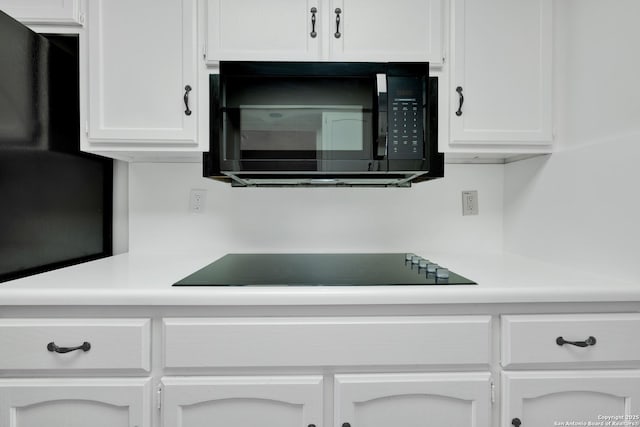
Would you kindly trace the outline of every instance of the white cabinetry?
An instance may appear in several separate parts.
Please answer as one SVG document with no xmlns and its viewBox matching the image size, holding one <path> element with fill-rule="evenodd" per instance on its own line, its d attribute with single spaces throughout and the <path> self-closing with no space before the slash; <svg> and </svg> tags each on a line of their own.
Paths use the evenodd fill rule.
<svg viewBox="0 0 640 427">
<path fill-rule="evenodd" d="M 57 1 L 45 0 L 0 0 L 0 9 L 14 18 L 26 24 L 41 25 L 80 25 L 84 24 L 83 2 L 80 0 L 61 0 Z"/>
<path fill-rule="evenodd" d="M 513 2 L 505 0 L 489 0 L 480 2 L 469 0 L 452 0 L 451 5 L 451 52 L 449 96 L 449 144 L 445 151 L 479 153 L 533 153 L 550 151 L 552 139 L 552 0 L 535 0 L 524 2 Z"/>
<path fill-rule="evenodd" d="M 163 422 L 165 426 L 180 427 L 198 427 L 206 425 L 213 427 L 252 427 L 256 426 L 271 427 L 304 427 L 312 425 L 322 427 L 323 403 L 322 376 L 276 376 L 242 377 L 191 377 L 163 378 Z"/>
<path fill-rule="evenodd" d="M 297 61 L 327 60 L 344 61 L 428 61 L 432 63 L 442 63 L 442 0 L 399 0 L 393 3 L 362 0 L 279 0 L 267 2 L 258 2 L 251 0 L 209 0 L 207 4 L 207 62 L 213 64 L 221 60 L 282 60 Z"/>
<path fill-rule="evenodd" d="M 568 371 L 548 372 L 510 372 L 503 374 L 502 387 L 505 399 L 503 403 L 502 426 L 517 426 L 519 421 L 524 426 L 553 426 L 559 423 L 576 422 L 562 425 L 599 425 L 594 423 L 605 421 L 602 417 L 614 417 L 621 424 L 600 424 L 605 425 L 636 426 L 640 424 L 640 371 Z"/>
<path fill-rule="evenodd" d="M 14 371 L 19 370 L 53 370 L 57 371 L 102 370 L 110 370 L 119 369 L 144 372 L 150 371 L 150 319 L 30 319 L 0 319 L 0 346 L 3 350 L 0 360 L 0 370 Z M 86 347 L 67 352 L 59 349 L 82 347 L 83 343 Z"/>
<path fill-rule="evenodd" d="M 511 369 L 526 369 L 526 371 L 503 371 L 502 376 L 502 426 L 582 425 L 606 421 L 605 416 L 621 417 L 614 420 L 628 423 L 607 425 L 639 425 L 640 409 L 640 369 L 613 369 L 620 368 L 637 367 L 640 363 L 640 347 L 638 343 L 638 328 L 640 324 L 640 313 L 601 313 L 588 314 L 511 315 L 502 317 L 502 366 Z M 537 371 L 542 368 L 582 369 L 578 370 Z M 569 422 L 576 424 L 557 424 Z"/>
<path fill-rule="evenodd" d="M 207 0 L 207 62 L 212 63 L 223 60 L 312 60 L 321 56 L 321 39 L 320 33 L 321 15 L 318 11 L 318 0 L 282 0 L 268 1 L 242 0 Z M 312 8 L 316 8 L 315 19 L 316 37 L 311 37 L 312 27 Z"/>
<path fill-rule="evenodd" d="M 82 142 L 83 150 L 127 160 L 145 156 L 152 157 L 154 152 L 175 153 L 177 158 L 182 154 L 195 156 L 194 152 L 202 151 L 197 138 L 198 98 L 200 91 L 197 79 L 197 9 L 195 0 L 96 0 L 88 3 L 88 104 L 89 114 L 86 138 Z"/>
<path fill-rule="evenodd" d="M 20 379 L 0 380 L 0 425 L 8 427 L 87 427 L 150 427 L 150 390 L 149 381 L 144 379 L 75 379 Z"/>
<path fill-rule="evenodd" d="M 336 375 L 335 379 L 334 426 L 354 426 L 379 427 L 396 426 L 419 427 L 425 425 L 491 427 L 491 388 L 490 375 L 486 373 L 404 373 L 402 374 L 382 374 Z"/>
<path fill-rule="evenodd" d="M 164 362 L 166 368 L 202 368 L 324 366 L 466 365 L 487 369 L 490 363 L 491 337 L 491 318 L 487 316 L 406 316 L 372 317 L 355 317 L 226 318 L 164 318 Z"/>
<path fill-rule="evenodd" d="M 27 318 L 0 319 L 0 346 L 2 353 L 0 360 L 0 376 L 4 377 L 0 382 L 0 426 L 5 427 L 77 427 L 89 425 L 93 427 L 150 427 L 150 410 L 151 388 L 149 378 L 99 378 L 95 376 L 131 374 L 149 375 L 151 357 L 150 340 L 150 319 Z M 70 373 L 74 378 L 60 378 Z"/>
<path fill-rule="evenodd" d="M 491 316 L 366 316 L 167 318 L 163 320 L 164 369 L 173 373 L 213 370 L 240 370 L 245 373 L 255 369 L 267 370 L 275 376 L 185 377 L 163 377 L 163 417 L 166 425 L 188 427 L 204 425 L 203 420 L 211 420 L 213 426 L 255 426 L 260 419 L 268 426 L 324 426 L 321 415 L 331 411 L 331 402 L 322 401 L 333 384 L 323 384 L 321 376 L 277 376 L 284 372 L 307 370 L 333 379 L 335 427 L 354 422 L 354 426 L 423 425 L 426 419 L 464 425 L 490 427 L 491 379 L 489 372 L 491 357 Z M 412 371 L 416 369 L 445 368 L 459 373 L 385 373 L 385 369 Z M 354 368 L 384 372 L 377 374 L 340 374 Z"/>
<path fill-rule="evenodd" d="M 341 61 L 425 61 L 435 64 L 442 64 L 442 0 L 398 0 L 391 2 L 363 0 L 332 0 L 329 10 L 329 25 L 330 59 Z M 340 9 L 341 13 L 336 13 L 336 9 Z"/>
</svg>

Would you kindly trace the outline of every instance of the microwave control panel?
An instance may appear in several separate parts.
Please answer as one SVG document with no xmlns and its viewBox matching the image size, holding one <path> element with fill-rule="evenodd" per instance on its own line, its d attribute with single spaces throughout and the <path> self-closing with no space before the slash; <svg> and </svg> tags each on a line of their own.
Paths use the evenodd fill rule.
<svg viewBox="0 0 640 427">
<path fill-rule="evenodd" d="M 388 159 L 422 159 L 424 155 L 424 116 L 423 108 L 424 104 L 423 95 L 422 79 L 413 77 L 393 76 L 387 76 L 388 99 Z"/>
</svg>

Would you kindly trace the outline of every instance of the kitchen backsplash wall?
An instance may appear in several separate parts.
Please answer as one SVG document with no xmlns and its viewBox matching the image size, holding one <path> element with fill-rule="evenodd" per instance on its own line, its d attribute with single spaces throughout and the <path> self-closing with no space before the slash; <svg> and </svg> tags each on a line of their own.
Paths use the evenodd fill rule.
<svg viewBox="0 0 640 427">
<path fill-rule="evenodd" d="M 637 281 L 640 276 L 640 234 L 638 185 L 640 181 L 640 85 L 636 84 L 640 61 L 637 48 L 640 37 L 640 29 L 635 22 L 640 14 L 640 3 L 635 0 L 618 0 L 614 2 L 603 2 L 599 0 L 568 0 L 554 3 L 555 29 L 554 77 L 556 139 L 559 151 L 547 158 L 537 158 L 510 164 L 505 167 L 505 249 L 514 252 L 613 277 L 630 278 Z"/>
<path fill-rule="evenodd" d="M 202 178 L 200 164 L 170 163 L 130 163 L 129 169 L 129 252 L 170 251 L 210 251 L 214 257 L 229 252 L 339 252 L 412 251 L 427 255 L 433 251 L 461 252 L 476 251 L 498 252 L 502 250 L 503 165 L 469 165 L 447 164 L 444 179 L 418 184 L 409 189 L 383 188 L 233 188 L 229 185 Z M 461 193 L 466 190 L 477 190 L 479 195 L 479 216 L 462 216 Z M 207 190 L 203 213 L 189 213 L 190 189 Z"/>
</svg>

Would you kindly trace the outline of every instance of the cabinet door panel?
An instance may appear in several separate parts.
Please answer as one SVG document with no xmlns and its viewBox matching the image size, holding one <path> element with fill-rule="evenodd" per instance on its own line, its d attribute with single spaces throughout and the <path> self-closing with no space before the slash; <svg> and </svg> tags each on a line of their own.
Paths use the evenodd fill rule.
<svg viewBox="0 0 640 427">
<path fill-rule="evenodd" d="M 261 2 L 252 0 L 209 0 L 207 4 L 207 62 L 212 63 L 222 60 L 300 60 L 319 59 L 321 42 L 324 35 L 320 29 L 323 13 L 320 0 L 274 0 Z M 311 37 L 312 27 L 312 15 L 311 10 L 314 6 L 317 10 L 315 27 L 316 37 Z"/>
<path fill-rule="evenodd" d="M 452 79 L 450 90 L 451 104 L 451 143 L 474 144 L 549 144 L 551 140 L 551 72 L 552 49 L 551 38 L 551 14 L 552 4 L 550 0 L 539 0 L 524 2 L 514 2 L 506 0 L 473 1 L 467 0 L 454 0 L 452 18 L 453 56 Z M 462 88 L 464 99 L 460 115 L 454 114 L 460 104 L 460 97 L 457 91 L 458 86 Z"/>
<path fill-rule="evenodd" d="M 150 397 L 149 382 L 145 379 L 49 379 L 43 380 L 21 379 L 19 380 L 0 380 L 0 425 L 8 427 L 85 427 L 89 424 L 93 427 L 149 427 Z"/>
<path fill-rule="evenodd" d="M 267 427 L 297 427 L 311 425 L 322 426 L 322 376 L 265 376 L 263 377 L 201 377 L 197 378 L 175 377 L 166 377 L 162 380 L 164 389 L 163 416 L 165 426 L 184 427 L 252 427 L 256 426 Z"/>
<path fill-rule="evenodd" d="M 334 426 L 340 426 L 347 422 L 353 426 L 372 427 L 402 426 L 413 427 L 471 426 L 476 427 L 490 427 L 490 375 L 483 373 L 455 374 L 417 374 L 408 374 L 335 375 L 335 415 Z"/>
<path fill-rule="evenodd" d="M 442 46 L 441 27 L 442 17 L 441 0 L 397 0 L 393 2 L 373 2 L 369 0 L 333 0 L 329 12 L 329 24 L 330 56 L 331 60 L 374 61 L 428 61 L 435 64 L 442 62 Z M 336 8 L 341 9 L 339 26 L 336 22 L 337 16 L 335 12 Z M 339 27 L 340 37 L 336 38 L 335 33 Z"/>
<path fill-rule="evenodd" d="M 81 13 L 80 4 L 80 0 L 61 0 L 57 1 L 45 0 L 0 0 L 0 9 L 14 18 L 25 24 L 51 24 L 62 25 L 66 24 L 75 25 L 80 25 L 84 23 L 84 19 Z"/>
<path fill-rule="evenodd" d="M 196 17 L 195 0 L 96 0 L 88 3 L 89 111 L 89 143 L 97 147 L 101 144 L 120 143 L 124 141 L 173 144 L 177 143 L 195 145 L 197 111 L 187 116 L 184 100 L 186 85 L 193 87 L 189 94 L 189 105 L 192 110 L 197 103 L 196 68 Z"/>
<path fill-rule="evenodd" d="M 505 401 L 503 405 L 503 426 L 511 426 L 514 418 L 520 419 L 523 426 L 552 426 L 567 421 L 591 423 L 602 421 L 601 416 L 620 416 L 640 414 L 640 371 L 575 371 L 503 373 L 502 388 Z M 631 425 L 636 425 L 640 420 L 635 420 Z"/>
</svg>

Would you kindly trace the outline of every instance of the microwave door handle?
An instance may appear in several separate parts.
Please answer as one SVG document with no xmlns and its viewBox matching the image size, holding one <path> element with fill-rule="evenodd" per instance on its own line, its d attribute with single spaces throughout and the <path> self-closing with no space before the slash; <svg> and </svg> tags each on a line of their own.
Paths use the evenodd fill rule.
<svg viewBox="0 0 640 427">
<path fill-rule="evenodd" d="M 387 127 L 387 116 L 388 112 L 387 99 L 387 78 L 386 74 L 376 74 L 376 86 L 378 109 L 378 132 L 374 156 L 377 160 L 384 159 L 387 155 L 388 146 Z"/>
</svg>

